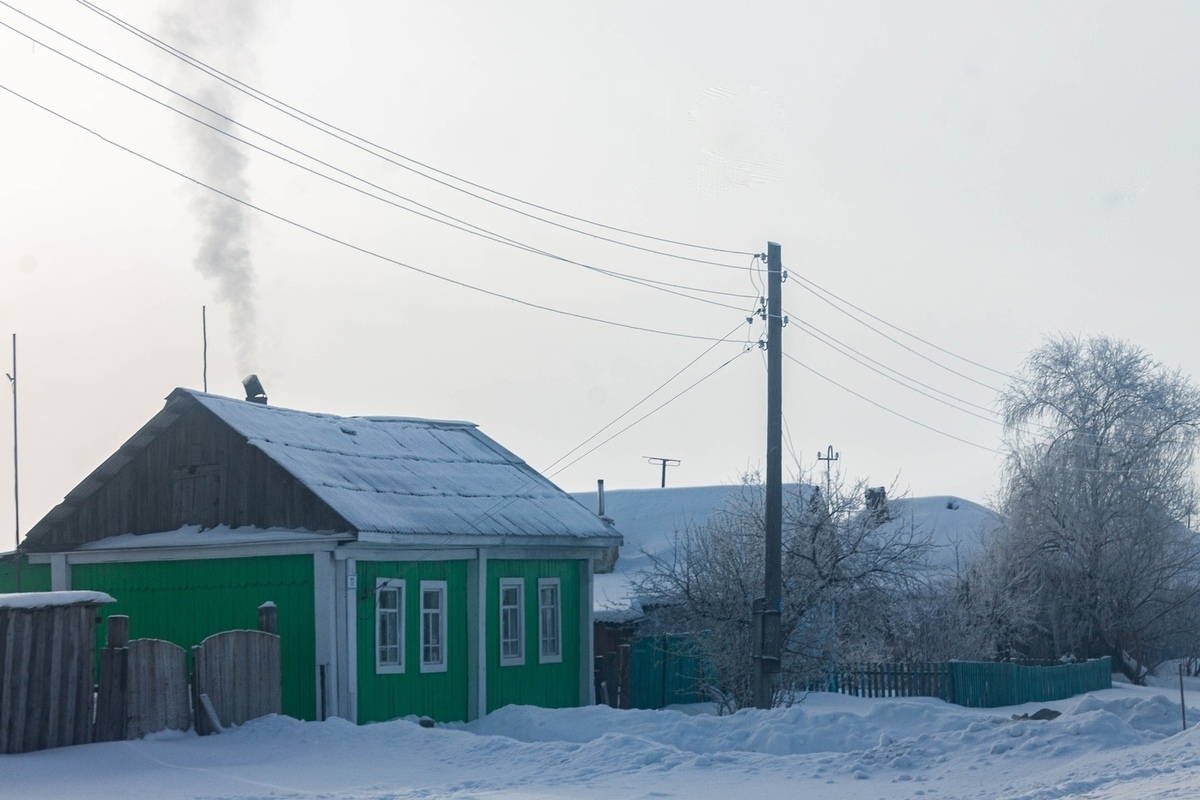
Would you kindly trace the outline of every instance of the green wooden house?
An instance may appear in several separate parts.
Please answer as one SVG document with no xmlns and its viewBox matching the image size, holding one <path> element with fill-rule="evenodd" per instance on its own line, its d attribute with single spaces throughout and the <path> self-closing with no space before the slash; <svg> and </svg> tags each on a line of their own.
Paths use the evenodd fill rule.
<svg viewBox="0 0 1200 800">
<path fill-rule="evenodd" d="M 37 524 L 21 545 L 22 589 L 102 590 L 118 600 L 102 613 L 129 615 L 131 638 L 163 638 L 188 648 L 220 630 L 255 627 L 257 606 L 274 601 L 283 648 L 283 712 L 305 720 L 339 716 L 359 723 L 416 714 L 444 721 L 474 719 L 508 703 L 566 707 L 590 703 L 592 699 L 592 561 L 620 543 L 618 532 L 470 423 L 387 417 L 345 417 L 296 411 L 177 388 L 167 399 L 165 407 Z M 15 563 L 0 564 L 0 582 L 12 583 Z"/>
</svg>

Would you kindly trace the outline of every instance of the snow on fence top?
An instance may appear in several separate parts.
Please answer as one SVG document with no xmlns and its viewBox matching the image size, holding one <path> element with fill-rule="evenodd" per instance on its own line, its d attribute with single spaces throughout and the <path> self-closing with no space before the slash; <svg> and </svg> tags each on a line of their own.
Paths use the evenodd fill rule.
<svg viewBox="0 0 1200 800">
<path fill-rule="evenodd" d="M 36 592 L 0 594 L 0 609 L 31 609 L 80 605 L 100 605 L 114 603 L 115 599 L 106 593 L 94 591 L 53 591 L 51 592 Z"/>
</svg>

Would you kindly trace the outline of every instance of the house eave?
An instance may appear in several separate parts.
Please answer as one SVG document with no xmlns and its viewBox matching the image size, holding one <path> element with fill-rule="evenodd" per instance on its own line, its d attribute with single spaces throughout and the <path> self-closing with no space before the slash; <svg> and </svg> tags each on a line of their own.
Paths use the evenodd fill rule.
<svg viewBox="0 0 1200 800">
<path fill-rule="evenodd" d="M 359 531 L 356 541 L 361 545 L 372 545 L 392 547 L 455 548 L 492 548 L 496 547 L 561 548 L 583 549 L 599 551 L 613 547 L 618 547 L 624 542 L 620 535 L 603 536 L 541 535 L 424 534 L 418 534 Z"/>
<path fill-rule="evenodd" d="M 69 550 L 58 552 L 35 552 L 27 554 L 31 564 L 49 564 L 57 557 L 65 556 L 67 564 L 92 564 L 143 561 L 170 561 L 293 555 L 308 555 L 319 552 L 333 552 L 341 545 L 354 539 L 350 534 L 325 535 L 319 540 L 311 538 L 289 541 L 188 544 L 85 550 Z"/>
</svg>

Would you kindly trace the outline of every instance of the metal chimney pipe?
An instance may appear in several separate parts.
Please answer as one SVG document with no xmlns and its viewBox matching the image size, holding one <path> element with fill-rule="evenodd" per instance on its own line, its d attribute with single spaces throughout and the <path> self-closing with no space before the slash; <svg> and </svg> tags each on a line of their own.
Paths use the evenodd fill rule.
<svg viewBox="0 0 1200 800">
<path fill-rule="evenodd" d="M 598 516 L 604 517 L 605 513 L 605 506 L 604 483 L 604 479 L 598 479 L 597 482 L 598 506 Z"/>
<path fill-rule="evenodd" d="M 268 399 L 260 380 L 256 374 L 250 374 L 242 381 L 246 394 L 246 400 L 249 402 L 266 405 L 268 401 Z"/>
</svg>

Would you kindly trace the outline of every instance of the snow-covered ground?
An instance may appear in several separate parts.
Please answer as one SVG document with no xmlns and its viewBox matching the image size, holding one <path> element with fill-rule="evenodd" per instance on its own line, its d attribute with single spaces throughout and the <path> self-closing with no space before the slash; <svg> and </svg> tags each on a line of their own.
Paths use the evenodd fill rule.
<svg viewBox="0 0 1200 800">
<path fill-rule="evenodd" d="M 475 723 L 423 729 L 410 719 L 357 727 L 338 719 L 316 723 L 271 716 L 211 738 L 177 733 L 130 742 L 98 744 L 0 757 L 0 797 L 39 800 L 75 798 L 351 798 L 358 800 L 414 798 L 873 798 L 1200 798 L 1200 730 L 1180 731 L 1179 691 L 1165 678 L 1162 688 L 1124 686 L 1046 705 L 1063 713 L 1053 721 L 1013 721 L 1013 715 L 1036 711 L 1041 705 L 985 710 L 964 709 L 930 699 L 870 700 L 814 693 L 792 708 L 719 717 L 680 711 L 616 711 L 603 706 L 558 711 L 508 706 Z M 1193 680 L 1188 692 L 1189 722 L 1200 722 L 1200 685 Z"/>
</svg>

